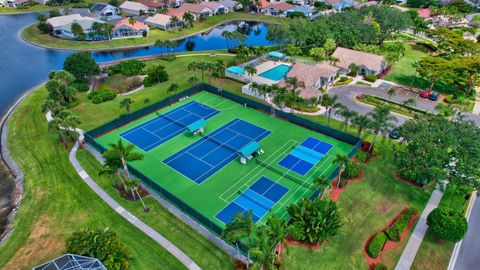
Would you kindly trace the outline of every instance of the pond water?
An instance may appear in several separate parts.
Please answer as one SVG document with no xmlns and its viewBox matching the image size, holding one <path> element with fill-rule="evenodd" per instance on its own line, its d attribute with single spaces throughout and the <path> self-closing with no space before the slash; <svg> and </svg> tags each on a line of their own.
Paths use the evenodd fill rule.
<svg viewBox="0 0 480 270">
<path fill-rule="evenodd" d="M 36 14 L 19 14 L 17 15 L 0 15 L 0 117 L 4 116 L 8 109 L 22 94 L 46 80 L 49 72 L 53 70 L 61 69 L 65 58 L 73 52 L 53 50 L 36 47 L 23 41 L 20 36 L 21 30 L 26 26 L 36 21 Z M 244 44 L 257 46 L 266 45 L 273 45 L 265 38 L 269 27 L 262 23 L 244 23 L 238 22 L 220 26 L 202 34 L 196 35 L 186 39 L 177 41 L 177 46 L 172 50 L 176 52 L 197 51 L 227 49 L 226 40 L 221 37 L 221 31 L 226 30 L 233 31 L 237 29 L 249 36 Z M 171 48 L 153 47 L 141 48 L 108 52 L 99 52 L 91 53 L 98 63 L 141 56 L 146 56 L 169 52 Z M 0 236 L 7 217 L 11 209 L 11 194 L 13 190 L 13 182 L 11 177 L 7 177 L 6 170 L 0 161 Z"/>
</svg>

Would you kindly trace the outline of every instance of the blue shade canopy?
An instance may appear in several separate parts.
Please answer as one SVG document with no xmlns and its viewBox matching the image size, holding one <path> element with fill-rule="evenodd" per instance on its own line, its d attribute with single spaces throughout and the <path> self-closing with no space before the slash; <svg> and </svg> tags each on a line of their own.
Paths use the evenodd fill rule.
<svg viewBox="0 0 480 270">
<path fill-rule="evenodd" d="M 190 132 L 194 132 L 205 126 L 207 122 L 206 120 L 202 118 L 195 122 L 187 126 L 187 130 Z"/>
<path fill-rule="evenodd" d="M 235 66 L 231 66 L 226 69 L 226 71 L 236 74 L 243 74 L 245 73 L 245 69 Z"/>
<path fill-rule="evenodd" d="M 285 54 L 275 51 L 272 51 L 268 53 L 268 56 L 276 58 L 284 58 L 285 56 Z"/>
<path fill-rule="evenodd" d="M 254 141 L 251 142 L 242 148 L 240 149 L 240 153 L 243 157 L 247 157 L 254 153 L 255 152 L 259 149 L 260 149 L 260 146 L 258 142 Z"/>
</svg>

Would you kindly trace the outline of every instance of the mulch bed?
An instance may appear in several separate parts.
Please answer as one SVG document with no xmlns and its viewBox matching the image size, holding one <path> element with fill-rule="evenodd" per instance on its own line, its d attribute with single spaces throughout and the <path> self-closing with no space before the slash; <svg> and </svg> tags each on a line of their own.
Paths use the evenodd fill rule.
<svg viewBox="0 0 480 270">
<path fill-rule="evenodd" d="M 385 226 L 377 232 L 371 235 L 365 243 L 363 252 L 367 262 L 369 269 L 374 270 L 375 265 L 382 262 L 381 254 L 382 254 L 402 245 L 408 234 L 412 228 L 415 224 L 419 216 L 419 213 L 411 218 L 405 229 L 400 236 L 400 242 L 395 242 L 388 240 L 377 258 L 372 258 L 368 256 L 367 249 L 368 245 L 376 234 L 384 231 L 394 224 L 397 220 L 408 208 L 406 208 L 401 211 Z"/>
<path fill-rule="evenodd" d="M 363 180 L 363 172 L 360 168 L 359 171 L 359 176 L 355 178 L 351 179 L 347 179 L 347 183 L 345 187 L 339 188 L 338 189 L 336 188 L 338 180 L 338 177 L 333 180 L 335 181 L 332 181 L 332 188 L 330 192 L 330 196 L 333 201 L 338 201 L 340 195 L 348 186 L 351 183 L 357 182 Z"/>
<path fill-rule="evenodd" d="M 135 198 L 133 198 L 132 193 L 130 190 L 125 191 L 125 190 L 122 184 L 117 184 L 115 187 L 119 193 L 121 197 L 127 200 L 131 201 L 135 201 L 139 200 L 139 198 L 137 194 L 135 192 Z M 140 186 L 138 188 L 138 192 L 142 198 L 150 194 L 147 191 Z"/>
</svg>

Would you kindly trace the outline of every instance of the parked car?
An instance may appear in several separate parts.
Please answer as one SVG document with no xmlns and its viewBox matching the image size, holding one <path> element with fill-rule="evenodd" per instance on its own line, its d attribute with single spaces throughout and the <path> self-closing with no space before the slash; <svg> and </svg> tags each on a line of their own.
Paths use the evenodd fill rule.
<svg viewBox="0 0 480 270">
<path fill-rule="evenodd" d="M 389 134 L 389 137 L 394 140 L 398 140 L 400 137 L 399 131 L 396 129 L 392 129 Z"/>
<path fill-rule="evenodd" d="M 439 93 L 437 92 L 432 92 L 434 93 L 430 94 L 429 99 L 433 101 L 437 101 L 439 97 Z"/>
<path fill-rule="evenodd" d="M 431 92 L 427 90 L 422 90 L 420 93 L 420 97 L 425 98 L 429 98 L 429 97 L 431 94 Z"/>
</svg>

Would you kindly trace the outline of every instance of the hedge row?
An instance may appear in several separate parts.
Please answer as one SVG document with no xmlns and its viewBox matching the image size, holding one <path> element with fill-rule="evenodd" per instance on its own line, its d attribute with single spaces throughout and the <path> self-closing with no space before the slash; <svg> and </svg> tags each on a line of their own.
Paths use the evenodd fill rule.
<svg viewBox="0 0 480 270">
<path fill-rule="evenodd" d="M 367 252 L 370 257 L 373 258 L 377 258 L 386 241 L 387 241 L 387 237 L 385 233 L 383 231 L 378 233 L 373 237 L 367 248 Z"/>
<path fill-rule="evenodd" d="M 413 207 L 410 207 L 399 216 L 395 223 L 386 230 L 385 233 L 387 235 L 388 239 L 394 242 L 400 242 L 401 234 L 403 233 L 412 217 L 418 214 L 418 209 Z"/>
<path fill-rule="evenodd" d="M 409 111 L 417 112 L 418 113 L 425 114 L 426 112 L 426 111 L 413 107 L 406 106 L 403 104 L 399 103 L 386 99 L 379 97 L 366 94 L 365 93 L 364 97 L 366 100 L 377 103 L 377 101 L 385 102 L 405 109 Z"/>
</svg>

